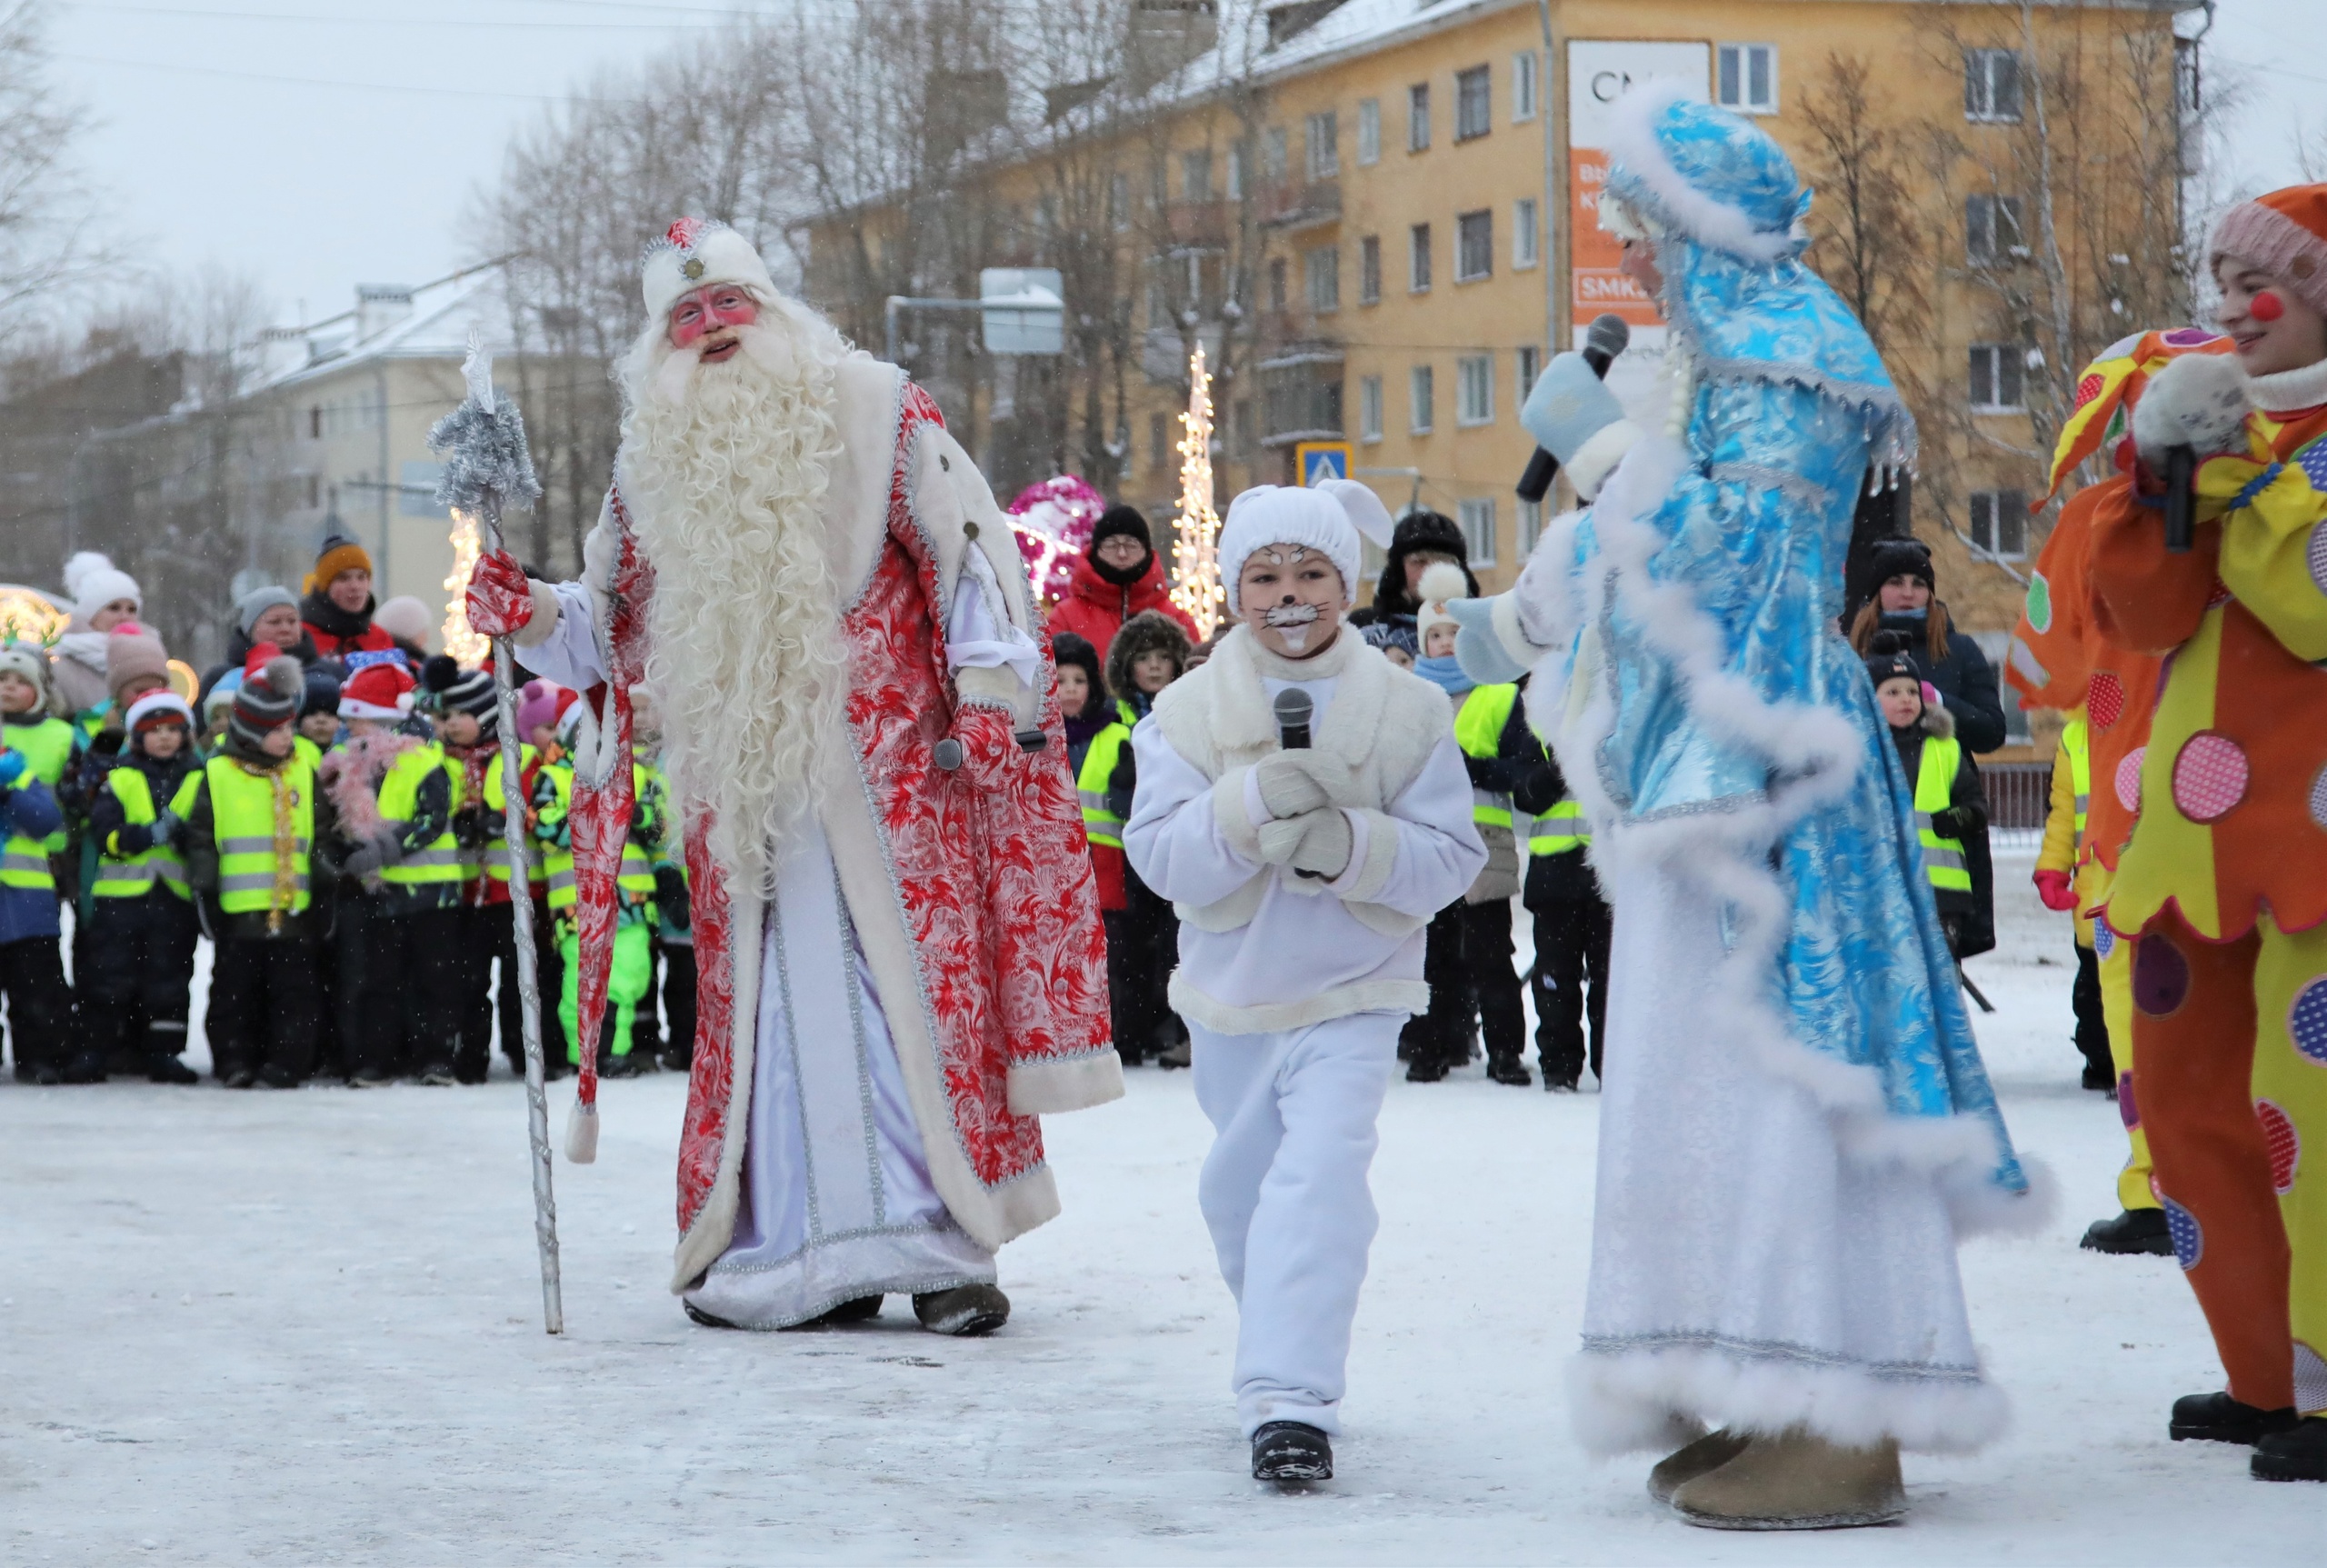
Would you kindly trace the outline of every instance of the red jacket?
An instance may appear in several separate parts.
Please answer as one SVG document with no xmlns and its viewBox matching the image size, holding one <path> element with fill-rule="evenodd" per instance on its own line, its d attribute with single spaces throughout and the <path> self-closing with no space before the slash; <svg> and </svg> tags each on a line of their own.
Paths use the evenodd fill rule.
<svg viewBox="0 0 2327 1568">
<path fill-rule="evenodd" d="M 1198 641 L 1193 620 L 1168 598 L 1168 587 L 1161 558 L 1152 552 L 1146 573 L 1126 588 L 1120 588 L 1101 576 L 1087 555 L 1074 559 L 1069 589 L 1049 614 L 1046 628 L 1052 635 L 1070 631 L 1090 641 L 1104 664 L 1109 645 L 1125 620 L 1145 610 L 1158 610 L 1180 624 L 1193 642 Z"/>
</svg>

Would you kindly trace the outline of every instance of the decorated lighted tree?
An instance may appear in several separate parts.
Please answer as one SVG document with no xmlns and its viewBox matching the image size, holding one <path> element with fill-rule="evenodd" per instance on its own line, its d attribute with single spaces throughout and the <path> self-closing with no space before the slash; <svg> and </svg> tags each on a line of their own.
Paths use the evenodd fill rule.
<svg viewBox="0 0 2327 1568">
<path fill-rule="evenodd" d="M 1180 417 L 1184 432 L 1176 448 L 1181 457 L 1181 484 L 1173 552 L 1173 584 L 1170 597 L 1194 623 L 1199 639 L 1209 639 L 1222 617 L 1225 601 L 1216 551 L 1220 519 L 1214 508 L 1211 450 L 1213 424 L 1213 404 L 1203 350 L 1199 343 L 1190 361 L 1191 391 L 1188 410 Z"/>
<path fill-rule="evenodd" d="M 445 652 L 461 665 L 479 664 L 490 652 L 490 640 L 470 628 L 465 613 L 465 592 L 481 548 L 475 517 L 455 507 L 452 512 L 451 542 L 454 554 L 453 568 L 443 585 L 449 594 L 442 633 Z"/>
<path fill-rule="evenodd" d="M 1074 559 L 1087 548 L 1096 522 L 1106 507 L 1105 498 L 1078 475 L 1061 474 L 1028 486 L 1007 507 L 1026 567 L 1031 586 L 1039 605 L 1046 610 L 1064 595 L 1071 580 Z"/>
</svg>

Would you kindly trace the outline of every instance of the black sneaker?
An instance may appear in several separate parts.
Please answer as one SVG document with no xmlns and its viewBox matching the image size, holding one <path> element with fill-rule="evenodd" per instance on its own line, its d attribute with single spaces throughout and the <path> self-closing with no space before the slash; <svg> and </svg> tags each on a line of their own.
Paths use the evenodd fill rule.
<svg viewBox="0 0 2327 1568">
<path fill-rule="evenodd" d="M 459 1080 L 451 1064 L 438 1063 L 424 1066 L 414 1075 L 414 1082 L 424 1086 L 454 1086 Z"/>
<path fill-rule="evenodd" d="M 637 1076 L 645 1069 L 641 1064 L 641 1056 L 636 1053 L 618 1054 L 602 1052 L 598 1068 L 600 1077 L 606 1079 L 625 1079 Z"/>
<path fill-rule="evenodd" d="M 2226 1392 L 2184 1396 L 2173 1403 L 2168 1432 L 2173 1441 L 2193 1440 L 2221 1442 L 2252 1445 L 2269 1435 L 2291 1432 L 2301 1419 L 2292 1407 L 2269 1411 L 2237 1402 Z"/>
<path fill-rule="evenodd" d="M 359 1088 L 375 1088 L 393 1085 L 395 1080 L 393 1074 L 379 1067 L 366 1066 L 357 1070 L 348 1077 L 349 1087 Z"/>
<path fill-rule="evenodd" d="M 237 1065 L 230 1068 L 220 1075 L 220 1081 L 226 1088 L 239 1090 L 249 1089 L 256 1083 L 258 1074 L 255 1068 Z"/>
<path fill-rule="evenodd" d="M 199 1083 L 199 1074 L 182 1062 L 176 1055 L 157 1053 L 147 1059 L 145 1069 L 149 1081 L 157 1084 L 190 1085 Z"/>
<path fill-rule="evenodd" d="M 2306 1416 L 2290 1429 L 2262 1436 L 2257 1443 L 2250 1464 L 2251 1473 L 2259 1480 L 2327 1482 L 2327 1416 Z"/>
<path fill-rule="evenodd" d="M 1252 1442 L 1252 1473 L 1255 1480 L 1283 1483 L 1330 1480 L 1333 1473 L 1332 1450 L 1328 1435 L 1313 1426 L 1292 1421 L 1274 1421 L 1264 1423 L 1254 1433 Z"/>
<path fill-rule="evenodd" d="M 1009 1299 L 996 1285 L 983 1283 L 972 1283 L 935 1292 L 917 1293 L 913 1297 L 915 1314 L 922 1327 L 929 1332 L 956 1337 L 973 1337 L 991 1333 L 1007 1322 L 1010 1311 Z"/>
<path fill-rule="evenodd" d="M 2175 1252 L 2162 1209 L 2148 1208 L 2122 1211 L 2118 1216 L 2092 1223 L 2079 1243 L 2082 1249 L 2112 1254 L 2150 1254 L 2171 1257 Z"/>
<path fill-rule="evenodd" d="M 1434 1054 L 1426 1054 L 1419 1053 L 1410 1060 L 1405 1078 L 1410 1083 L 1436 1083 L 1443 1080 L 1450 1069 L 1450 1064 L 1444 1058 Z"/>
</svg>

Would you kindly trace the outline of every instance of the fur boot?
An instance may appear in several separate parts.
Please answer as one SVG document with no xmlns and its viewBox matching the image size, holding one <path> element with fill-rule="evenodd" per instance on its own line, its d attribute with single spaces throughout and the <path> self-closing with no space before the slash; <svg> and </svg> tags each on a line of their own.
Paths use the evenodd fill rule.
<svg viewBox="0 0 2327 1568">
<path fill-rule="evenodd" d="M 1675 1486 L 1671 1505 L 1688 1523 L 1704 1527 L 1737 1530 L 1794 1530 L 1857 1527 L 1892 1523 L 1905 1514 L 1906 1503 L 1895 1442 L 1887 1440 L 1869 1448 L 1847 1448 L 1798 1428 L 1775 1436 L 1754 1434 L 1734 1459 Z"/>
</svg>

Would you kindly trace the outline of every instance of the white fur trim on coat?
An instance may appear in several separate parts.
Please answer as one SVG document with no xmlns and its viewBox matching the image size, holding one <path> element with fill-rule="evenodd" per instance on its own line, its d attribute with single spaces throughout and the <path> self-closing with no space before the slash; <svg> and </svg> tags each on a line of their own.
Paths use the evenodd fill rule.
<svg viewBox="0 0 2327 1568">
<path fill-rule="evenodd" d="M 1125 1094 L 1120 1057 L 1115 1051 L 1109 1047 L 1071 1058 L 1023 1062 L 1012 1064 L 1007 1071 L 1008 1108 L 1015 1114 L 1028 1116 L 1065 1113 L 1088 1108 L 1121 1098 Z"/>
<path fill-rule="evenodd" d="M 1588 501 L 1596 495 L 1603 481 L 1644 434 L 1640 427 L 1626 418 L 1606 426 L 1589 438 L 1564 468 L 1579 496 Z"/>
<path fill-rule="evenodd" d="M 1645 184 L 1667 215 L 1692 240 L 1765 265 L 1796 253 L 1802 241 L 1793 227 L 1782 233 L 1758 229 L 1743 210 L 1718 201 L 1688 183 L 1667 157 L 1654 130 L 1656 119 L 1675 102 L 1703 101 L 1675 80 L 1652 79 L 1633 89 L 1615 104 L 1610 116 L 1606 149 L 1613 162 Z"/>
<path fill-rule="evenodd" d="M 1230 1035 L 1268 1034 L 1302 1028 L 1361 1013 L 1378 1012 L 1419 1014 L 1428 1011 L 1430 994 L 1428 983 L 1419 980 L 1370 980 L 1330 988 L 1297 1001 L 1239 1006 L 1221 1002 L 1200 990 L 1185 977 L 1184 969 L 1175 969 L 1169 984 L 1168 998 L 1175 1013 L 1215 1034 Z"/>
</svg>

